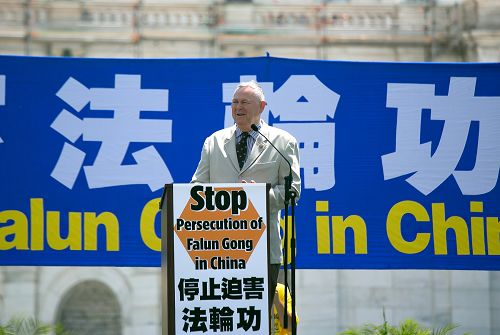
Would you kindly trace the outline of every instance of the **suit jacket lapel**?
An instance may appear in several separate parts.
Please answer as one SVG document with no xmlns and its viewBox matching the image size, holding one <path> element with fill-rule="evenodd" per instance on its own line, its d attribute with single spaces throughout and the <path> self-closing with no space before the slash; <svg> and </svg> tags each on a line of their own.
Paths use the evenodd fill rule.
<svg viewBox="0 0 500 335">
<path fill-rule="evenodd" d="M 245 171 L 254 164 L 261 155 L 265 150 L 268 147 L 269 143 L 265 140 L 263 136 L 259 135 L 258 136 L 252 148 L 252 150 L 243 167 L 241 172 L 243 173 Z M 265 126 L 264 127 L 265 123 L 264 122 L 261 128 L 261 132 L 267 137 L 267 130 Z"/>
<path fill-rule="evenodd" d="M 236 153 L 236 139 L 235 130 L 236 126 L 233 126 L 227 134 L 227 136 L 224 140 L 224 149 L 231 163 L 237 172 L 241 171 L 240 170 L 238 161 Z"/>
</svg>

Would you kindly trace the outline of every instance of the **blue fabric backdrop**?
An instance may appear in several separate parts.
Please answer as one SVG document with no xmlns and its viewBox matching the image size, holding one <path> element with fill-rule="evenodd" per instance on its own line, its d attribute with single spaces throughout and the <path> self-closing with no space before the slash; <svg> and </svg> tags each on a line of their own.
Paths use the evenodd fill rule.
<svg viewBox="0 0 500 335">
<path fill-rule="evenodd" d="M 500 190 L 498 183 L 500 160 L 500 64 L 448 64 L 348 62 L 283 59 L 271 57 L 227 59 L 91 59 L 0 56 L 0 265 L 59 265 L 160 266 L 160 224 L 157 205 L 164 183 L 188 183 L 197 165 L 204 139 L 213 132 L 230 124 L 230 102 L 236 82 L 254 78 L 261 83 L 269 103 L 262 116 L 269 124 L 289 130 L 300 142 L 303 189 L 297 212 L 297 268 L 342 268 L 377 269 L 400 268 L 500 270 Z"/>
</svg>

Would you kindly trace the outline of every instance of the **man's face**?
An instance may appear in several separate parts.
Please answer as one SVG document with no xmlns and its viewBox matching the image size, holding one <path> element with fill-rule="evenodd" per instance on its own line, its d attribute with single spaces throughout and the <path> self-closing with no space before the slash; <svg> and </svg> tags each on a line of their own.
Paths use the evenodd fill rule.
<svg viewBox="0 0 500 335">
<path fill-rule="evenodd" d="M 260 101 L 256 95 L 251 87 L 242 87 L 236 91 L 233 97 L 232 102 L 232 116 L 235 122 L 239 128 L 243 131 L 251 131 L 250 124 L 258 124 L 260 121 L 260 116 L 266 104 L 264 101 Z"/>
</svg>

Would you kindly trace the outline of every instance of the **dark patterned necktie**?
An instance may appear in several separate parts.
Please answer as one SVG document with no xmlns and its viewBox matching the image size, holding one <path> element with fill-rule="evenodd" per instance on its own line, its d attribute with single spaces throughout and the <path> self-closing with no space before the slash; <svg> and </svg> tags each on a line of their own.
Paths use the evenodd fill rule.
<svg viewBox="0 0 500 335">
<path fill-rule="evenodd" d="M 246 160 L 247 156 L 248 145 L 247 147 L 247 139 L 249 135 L 248 132 L 242 132 L 240 140 L 236 145 L 236 150 L 238 161 L 241 170 Z"/>
</svg>

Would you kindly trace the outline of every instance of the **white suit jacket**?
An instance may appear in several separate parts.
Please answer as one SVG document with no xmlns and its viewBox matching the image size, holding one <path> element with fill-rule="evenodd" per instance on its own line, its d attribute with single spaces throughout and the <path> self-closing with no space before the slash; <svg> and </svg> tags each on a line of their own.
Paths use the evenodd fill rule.
<svg viewBox="0 0 500 335">
<path fill-rule="evenodd" d="M 281 243 L 279 228 L 280 211 L 284 206 L 284 177 L 289 175 L 289 166 L 277 151 L 259 134 L 244 165 L 240 171 L 236 151 L 236 125 L 217 131 L 205 140 L 201 154 L 201 158 L 191 182 L 210 183 L 237 183 L 243 180 L 249 181 L 254 180 L 258 183 L 271 183 L 269 198 L 270 220 L 269 224 L 270 242 L 270 264 L 277 264 L 282 262 Z M 292 166 L 292 186 L 297 193 L 297 201 L 300 194 L 301 185 L 298 146 L 295 138 L 286 131 L 268 125 L 262 121 L 260 132 L 266 136 L 282 153 L 288 159 Z"/>
</svg>

